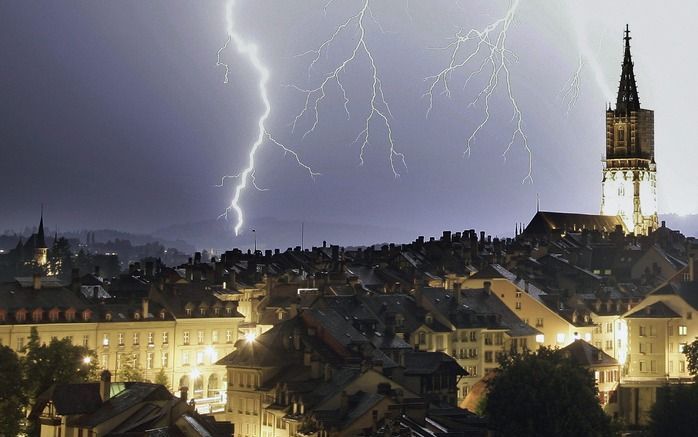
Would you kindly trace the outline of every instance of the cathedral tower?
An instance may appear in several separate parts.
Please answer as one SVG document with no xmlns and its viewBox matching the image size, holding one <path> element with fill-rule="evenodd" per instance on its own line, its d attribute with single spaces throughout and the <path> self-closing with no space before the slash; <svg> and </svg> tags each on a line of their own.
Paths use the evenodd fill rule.
<svg viewBox="0 0 698 437">
<path fill-rule="evenodd" d="M 622 218 L 628 231 L 640 235 L 646 235 L 658 226 L 656 190 L 656 165 L 654 159 L 654 114 L 652 110 L 642 109 L 640 105 L 631 57 L 629 29 L 626 24 L 624 56 L 620 81 L 615 109 L 609 108 L 606 113 L 606 153 L 603 170 L 601 215 L 617 215 Z"/>
</svg>

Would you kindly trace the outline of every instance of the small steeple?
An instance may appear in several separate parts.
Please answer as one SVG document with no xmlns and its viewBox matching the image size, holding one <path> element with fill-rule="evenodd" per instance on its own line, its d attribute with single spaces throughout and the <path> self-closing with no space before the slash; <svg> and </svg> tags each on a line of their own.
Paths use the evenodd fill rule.
<svg viewBox="0 0 698 437">
<path fill-rule="evenodd" d="M 39 227 L 37 233 L 37 238 L 35 244 L 36 244 L 36 248 L 47 248 L 45 241 L 45 237 L 43 221 L 43 205 L 42 203 L 41 211 L 41 215 Z"/>
<path fill-rule="evenodd" d="M 616 105 L 616 113 L 628 113 L 631 111 L 636 111 L 640 109 L 640 104 L 637 90 L 636 81 L 634 76 L 633 65 L 630 48 L 630 34 L 629 27 L 626 23 L 625 37 L 624 35 L 625 44 L 624 57 Z"/>
</svg>

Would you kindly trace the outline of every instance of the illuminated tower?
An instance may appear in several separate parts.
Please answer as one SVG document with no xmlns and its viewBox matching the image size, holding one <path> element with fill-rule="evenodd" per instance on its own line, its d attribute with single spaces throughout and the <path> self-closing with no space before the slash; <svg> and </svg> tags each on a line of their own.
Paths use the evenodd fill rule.
<svg viewBox="0 0 698 437">
<path fill-rule="evenodd" d="M 43 207 L 38 231 L 34 239 L 34 260 L 38 265 L 43 266 L 47 264 L 48 249 L 45 242 L 45 236 L 43 222 Z"/>
<path fill-rule="evenodd" d="M 603 171 L 601 215 L 621 215 L 628 231 L 641 235 L 646 235 L 653 229 L 657 229 L 658 225 L 656 189 L 656 165 L 654 159 L 654 114 L 652 110 L 641 109 L 633 69 L 633 63 L 631 58 L 629 29 L 626 24 L 624 57 L 620 82 L 615 110 L 609 108 L 606 113 L 606 154 Z"/>
</svg>

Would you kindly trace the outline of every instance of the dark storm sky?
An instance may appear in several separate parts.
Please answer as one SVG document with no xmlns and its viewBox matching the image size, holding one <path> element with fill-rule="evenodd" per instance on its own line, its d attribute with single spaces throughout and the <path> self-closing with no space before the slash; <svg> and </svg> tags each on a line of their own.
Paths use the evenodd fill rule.
<svg viewBox="0 0 698 437">
<path fill-rule="evenodd" d="M 600 161 L 604 146 L 604 88 L 616 89 L 622 53 L 622 28 L 629 21 L 642 106 L 655 109 L 660 212 L 696 213 L 697 184 L 685 184 L 697 153 L 689 135 L 694 124 L 687 103 L 698 99 L 695 87 L 688 89 L 696 62 L 688 44 L 695 39 L 696 7 L 683 2 L 613 2 L 556 2 L 523 0 L 508 35 L 509 47 L 519 58 L 511 64 L 512 88 L 524 115 L 525 128 L 533 153 L 533 184 L 520 184 L 527 171 L 527 157 L 517 141 L 505 162 L 501 156 L 513 129 L 511 105 L 502 89 L 493 95 L 491 122 L 474 141 L 471 158 L 463 159 L 464 141 L 482 118 L 482 106 L 467 106 L 488 79 L 482 75 L 463 90 L 463 79 L 472 69 L 454 78 L 454 98 L 437 97 L 431 117 L 425 120 L 424 77 L 439 71 L 448 61 L 448 53 L 430 48 L 445 45 L 459 28 L 481 28 L 504 13 L 509 1 L 414 1 L 395 0 L 375 1 L 374 13 L 386 32 L 371 23 L 367 35 L 394 115 L 393 128 L 398 149 L 405 153 L 409 170 L 396 180 L 389 169 L 383 131 L 376 129 L 363 167 L 358 166 L 358 146 L 351 143 L 361 129 L 368 87 L 365 58 L 345 72 L 353 117 L 347 122 L 336 86 L 322 105 L 320 126 L 304 140 L 288 128 L 304 98 L 284 84 L 310 86 L 348 50 L 347 39 L 336 43 L 310 78 L 305 74 L 309 59 L 293 55 L 318 46 L 349 13 L 358 9 L 359 1 L 335 1 L 324 16 L 321 0 L 239 0 L 235 10 L 240 32 L 259 45 L 261 56 L 271 69 L 270 92 L 273 107 L 268 130 L 297 151 L 321 176 L 314 182 L 280 151 L 265 144 L 258 157 L 257 183 L 270 191 L 246 191 L 241 202 L 249 218 L 261 217 L 392 226 L 430 235 L 444 229 L 483 228 L 494 234 L 512 234 L 515 221 L 528 221 L 535 211 L 536 193 L 540 193 L 542 209 L 598 213 L 600 198 Z M 0 231 L 33 224 L 43 202 L 51 225 L 66 229 L 107 227 L 146 232 L 172 224 L 213 219 L 228 206 L 233 187 L 215 188 L 222 175 L 239 172 L 256 133 L 256 120 L 262 108 L 255 89 L 256 79 L 246 60 L 231 49 L 223 53 L 231 68 L 229 85 L 223 84 L 223 71 L 215 66 L 217 49 L 226 41 L 223 1 L 133 1 L 91 2 L 55 0 L 0 2 Z M 560 94 L 586 44 L 580 100 L 568 115 Z"/>
</svg>

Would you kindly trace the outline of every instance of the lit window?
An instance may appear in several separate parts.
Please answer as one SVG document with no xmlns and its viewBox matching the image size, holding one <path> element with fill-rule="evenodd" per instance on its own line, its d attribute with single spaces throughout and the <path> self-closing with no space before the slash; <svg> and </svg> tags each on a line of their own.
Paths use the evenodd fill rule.
<svg viewBox="0 0 698 437">
<path fill-rule="evenodd" d="M 162 333 L 162 342 L 163 344 L 167 344 L 168 342 L 168 331 L 167 333 L 166 331 Z"/>
<path fill-rule="evenodd" d="M 152 332 L 148 332 L 148 344 L 152 345 L 154 342 L 154 333 Z"/>
<path fill-rule="evenodd" d="M 584 339 L 586 342 L 590 342 L 592 338 L 592 337 L 591 333 L 585 333 L 584 335 Z"/>
<path fill-rule="evenodd" d="M 198 365 L 200 365 L 204 364 L 204 353 L 200 351 L 196 353 L 196 360 Z"/>
<path fill-rule="evenodd" d="M 109 346 L 109 335 L 107 334 L 103 334 L 103 338 L 102 342 L 103 346 Z"/>
<path fill-rule="evenodd" d="M 139 337 L 140 337 L 139 333 L 133 333 L 132 342 L 133 345 L 138 345 L 139 343 Z"/>
<path fill-rule="evenodd" d="M 537 334 L 535 338 L 536 343 L 540 344 L 544 343 L 544 335 L 542 334 Z"/>
<path fill-rule="evenodd" d="M 680 336 L 686 336 L 687 334 L 687 326 L 685 325 L 680 325 L 678 328 L 678 332 Z"/>
<path fill-rule="evenodd" d="M 146 357 L 146 368 L 148 369 L 152 369 L 153 367 L 153 353 L 151 352 L 147 352 Z"/>
<path fill-rule="evenodd" d="M 561 344 L 565 342 L 565 339 L 566 337 L 564 333 L 558 333 L 556 337 L 556 341 Z"/>
<path fill-rule="evenodd" d="M 124 334 L 122 333 L 118 333 L 118 344 L 119 346 L 123 346 L 124 344 Z"/>
<path fill-rule="evenodd" d="M 197 338 L 198 344 L 203 344 L 204 342 L 204 332 L 203 330 L 199 330 L 197 333 Z"/>
<path fill-rule="evenodd" d="M 212 333 L 212 343 L 218 343 L 219 339 L 218 330 L 213 330 Z"/>
<path fill-rule="evenodd" d="M 232 341 L 232 330 L 228 329 L 226 331 L 226 341 L 227 343 L 231 343 Z"/>
<path fill-rule="evenodd" d="M 679 351 L 680 353 L 684 353 L 685 348 L 687 345 L 687 343 L 679 343 Z"/>
<path fill-rule="evenodd" d="M 182 353 L 182 365 L 189 365 L 189 352 L 186 352 L 186 351 Z"/>
<path fill-rule="evenodd" d="M 183 341 L 184 345 L 188 345 L 190 342 L 190 335 L 189 331 L 184 331 L 183 334 Z"/>
<path fill-rule="evenodd" d="M 168 352 L 162 352 L 161 359 L 161 367 L 165 368 L 168 367 Z"/>
</svg>

